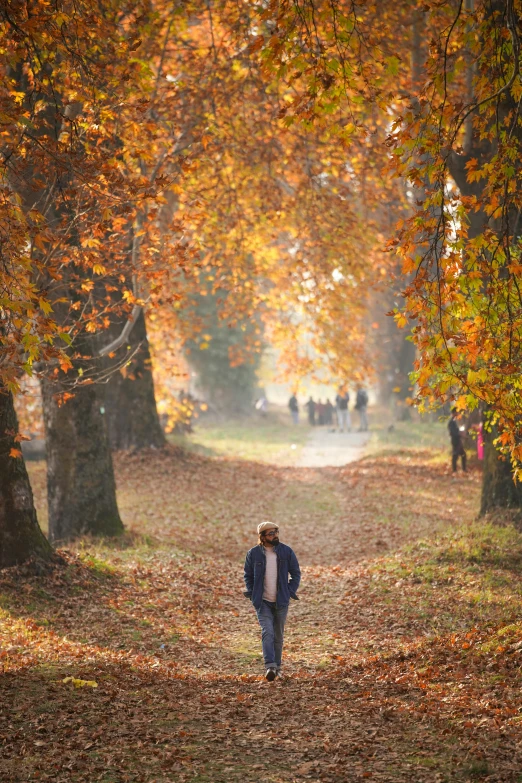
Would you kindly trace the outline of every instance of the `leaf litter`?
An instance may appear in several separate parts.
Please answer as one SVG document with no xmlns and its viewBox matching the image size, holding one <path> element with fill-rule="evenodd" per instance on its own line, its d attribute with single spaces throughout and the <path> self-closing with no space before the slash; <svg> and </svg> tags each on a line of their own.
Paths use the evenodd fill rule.
<svg viewBox="0 0 522 783">
<path fill-rule="evenodd" d="M 84 540 L 61 552 L 62 562 L 47 569 L 36 563 L 3 571 L 0 576 L 0 735 L 2 744 L 0 779 L 15 783 L 36 780 L 165 783 L 169 781 L 381 781 L 522 781 L 522 701 L 519 694 L 522 659 L 522 537 L 513 526 L 477 521 L 479 474 L 453 480 L 429 452 L 407 451 L 366 459 L 342 468 L 296 469 L 170 451 L 117 457 L 118 492 L 128 531 L 120 542 Z M 242 562 L 246 549 L 256 543 L 255 527 L 264 517 L 278 521 L 283 539 L 296 550 L 304 572 L 300 601 L 292 605 L 287 628 L 284 678 L 270 685 L 264 681 L 257 623 L 251 605 L 242 597 Z"/>
</svg>

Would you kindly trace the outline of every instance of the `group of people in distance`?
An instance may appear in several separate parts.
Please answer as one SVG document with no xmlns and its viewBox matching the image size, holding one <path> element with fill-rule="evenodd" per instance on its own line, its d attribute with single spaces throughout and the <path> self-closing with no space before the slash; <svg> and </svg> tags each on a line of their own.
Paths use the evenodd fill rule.
<svg viewBox="0 0 522 783">
<path fill-rule="evenodd" d="M 328 426 L 335 427 L 340 431 L 348 432 L 352 431 L 351 413 L 349 408 L 350 396 L 348 390 L 344 387 L 340 387 L 335 400 L 335 407 L 328 398 L 324 404 L 321 399 L 316 402 L 311 395 L 304 406 L 307 410 L 308 421 L 311 426 Z M 361 387 L 357 387 L 354 409 L 359 414 L 359 431 L 368 431 L 368 419 L 367 415 L 368 397 L 367 392 Z M 288 404 L 294 425 L 299 423 L 299 405 L 295 391 L 290 398 Z"/>
</svg>

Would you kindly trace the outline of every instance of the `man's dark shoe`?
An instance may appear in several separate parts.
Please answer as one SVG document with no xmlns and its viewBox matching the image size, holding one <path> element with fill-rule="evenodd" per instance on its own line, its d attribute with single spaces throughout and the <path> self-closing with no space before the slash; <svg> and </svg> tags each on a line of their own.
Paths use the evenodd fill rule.
<svg viewBox="0 0 522 783">
<path fill-rule="evenodd" d="M 271 667 L 266 670 L 266 680 L 271 682 L 274 681 L 277 675 L 277 670 Z"/>
</svg>

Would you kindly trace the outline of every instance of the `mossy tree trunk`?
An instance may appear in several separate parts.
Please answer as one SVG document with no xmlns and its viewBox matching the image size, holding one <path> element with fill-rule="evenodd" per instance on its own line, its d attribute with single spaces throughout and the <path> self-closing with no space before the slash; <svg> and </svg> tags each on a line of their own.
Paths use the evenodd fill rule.
<svg viewBox="0 0 522 783">
<path fill-rule="evenodd" d="M 132 357 L 127 365 L 111 374 L 107 383 L 100 386 L 100 398 L 103 398 L 110 446 L 113 450 L 126 449 L 140 450 L 147 448 L 162 448 L 165 444 L 165 437 L 160 424 L 157 411 L 149 347 L 147 337 L 145 316 L 142 310 L 137 319 L 126 344 L 117 351 L 114 358 L 105 360 L 108 367 L 124 360 L 126 352 Z M 113 330 L 101 333 L 100 340 L 110 341 Z M 121 331 L 121 324 L 114 331 Z"/>
<path fill-rule="evenodd" d="M 64 541 L 83 534 L 114 536 L 120 534 L 124 529 L 117 506 L 114 472 L 105 423 L 95 384 L 85 385 L 74 389 L 74 397 L 61 404 L 59 397 L 60 387 L 49 380 L 43 380 L 42 387 L 46 436 L 49 521 L 49 536 L 51 541 Z"/>
<path fill-rule="evenodd" d="M 53 550 L 39 527 L 29 479 L 23 458 L 20 451 L 20 445 L 15 438 L 18 431 L 18 424 L 11 394 L 0 386 L 0 568 L 15 565 L 33 557 L 49 560 Z M 14 456 L 18 451 L 21 456 Z"/>
</svg>

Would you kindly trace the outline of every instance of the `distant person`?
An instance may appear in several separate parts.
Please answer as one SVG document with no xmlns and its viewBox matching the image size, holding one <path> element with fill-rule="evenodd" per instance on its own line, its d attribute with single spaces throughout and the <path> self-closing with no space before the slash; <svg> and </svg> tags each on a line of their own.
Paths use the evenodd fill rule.
<svg viewBox="0 0 522 783">
<path fill-rule="evenodd" d="M 454 474 L 457 470 L 458 457 L 460 457 L 463 472 L 467 472 L 467 458 L 463 443 L 463 436 L 465 431 L 464 427 L 459 426 L 459 418 L 457 409 L 454 407 L 451 411 L 451 417 L 448 423 L 448 428 L 452 446 L 452 471 Z"/>
<path fill-rule="evenodd" d="M 355 410 L 357 410 L 359 415 L 360 423 L 359 432 L 368 431 L 368 420 L 367 416 L 368 396 L 366 391 L 361 387 L 359 387 L 356 395 Z"/>
<path fill-rule="evenodd" d="M 483 424 L 481 421 L 478 426 L 477 433 L 477 457 L 480 462 L 484 459 L 484 433 Z"/>
<path fill-rule="evenodd" d="M 323 427 L 326 422 L 325 421 L 325 406 L 321 400 L 319 400 L 317 404 L 317 409 L 318 425 Z"/>
<path fill-rule="evenodd" d="M 473 422 L 473 413 L 468 420 L 468 430 L 474 430 L 476 433 L 476 443 L 477 459 L 481 462 L 484 458 L 484 432 L 483 423 L 481 420 Z"/>
<path fill-rule="evenodd" d="M 315 426 L 316 420 L 315 422 L 316 404 L 311 395 L 308 401 L 305 406 L 308 410 L 308 420 L 310 425 Z"/>
<path fill-rule="evenodd" d="M 348 391 L 342 388 L 340 388 L 336 398 L 336 404 L 338 428 L 340 432 L 342 431 L 351 432 L 351 419 L 349 409 L 349 403 L 350 397 Z"/>
<path fill-rule="evenodd" d="M 328 398 L 325 405 L 325 424 L 328 426 L 332 426 L 333 422 L 334 407 Z"/>
<path fill-rule="evenodd" d="M 288 405 L 292 416 L 293 424 L 296 425 L 299 423 L 299 407 L 297 398 L 294 392 L 289 400 Z"/>
<path fill-rule="evenodd" d="M 255 404 L 255 408 L 259 413 L 261 417 L 265 418 L 267 414 L 268 410 L 268 402 L 266 397 L 263 396 L 256 400 Z"/>
</svg>

